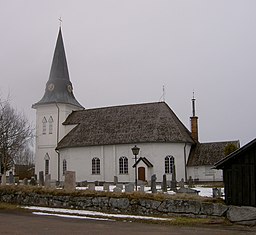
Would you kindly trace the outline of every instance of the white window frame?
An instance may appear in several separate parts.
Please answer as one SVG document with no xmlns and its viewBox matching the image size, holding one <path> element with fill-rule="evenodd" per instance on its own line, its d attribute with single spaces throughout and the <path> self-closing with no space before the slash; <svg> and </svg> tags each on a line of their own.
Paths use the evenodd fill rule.
<svg viewBox="0 0 256 235">
<path fill-rule="evenodd" d="M 94 157 L 92 160 L 92 174 L 95 175 L 100 175 L 100 159 L 98 157 Z"/>
<path fill-rule="evenodd" d="M 42 134 L 45 135 L 46 135 L 47 127 L 46 128 L 47 123 L 47 119 L 44 117 L 42 121 Z"/>
<path fill-rule="evenodd" d="M 51 115 L 48 121 L 49 123 L 49 134 L 53 134 L 53 119 Z"/>
<path fill-rule="evenodd" d="M 48 153 L 46 153 L 45 156 L 44 161 L 45 159 L 45 175 L 49 174 L 50 170 L 50 158 Z"/>
<path fill-rule="evenodd" d="M 175 160 L 173 156 L 171 155 L 167 155 L 164 160 L 165 164 L 165 174 L 172 174 L 173 172 L 174 167 L 175 163 Z"/>
<path fill-rule="evenodd" d="M 64 159 L 62 163 L 63 163 L 63 175 L 66 173 L 67 169 L 67 161 Z"/>
<path fill-rule="evenodd" d="M 120 176 L 122 174 L 128 174 L 128 158 L 124 156 L 123 156 L 119 158 L 119 172 Z"/>
</svg>

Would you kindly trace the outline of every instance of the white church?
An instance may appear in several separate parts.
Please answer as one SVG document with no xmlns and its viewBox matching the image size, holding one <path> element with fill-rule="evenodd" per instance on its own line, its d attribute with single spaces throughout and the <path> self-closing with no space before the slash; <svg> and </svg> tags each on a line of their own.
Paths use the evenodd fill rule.
<svg viewBox="0 0 256 235">
<path fill-rule="evenodd" d="M 59 182 L 64 181 L 65 171 L 76 171 L 76 182 L 86 181 L 113 182 L 116 175 L 119 182 L 134 182 L 136 176 L 139 181 L 149 181 L 154 173 L 157 177 L 157 181 L 161 181 L 164 173 L 170 181 L 175 167 L 177 181 L 183 178 L 186 182 L 189 177 L 201 181 L 222 181 L 222 172 L 211 168 L 215 163 L 224 157 L 224 148 L 231 143 L 239 147 L 239 141 L 234 141 L 207 143 L 200 143 L 198 139 L 198 118 L 195 114 L 195 98 L 192 99 L 191 131 L 186 128 L 167 104 L 163 102 L 136 104 L 90 109 L 86 109 L 75 99 L 73 88 L 69 75 L 61 29 L 60 27 L 53 58 L 50 73 L 42 99 L 31 106 L 36 110 L 36 144 L 35 171 L 37 175 L 41 170 L 46 174 L 50 174 L 51 178 Z M 135 159 L 132 149 L 136 145 L 140 149 Z"/>
</svg>

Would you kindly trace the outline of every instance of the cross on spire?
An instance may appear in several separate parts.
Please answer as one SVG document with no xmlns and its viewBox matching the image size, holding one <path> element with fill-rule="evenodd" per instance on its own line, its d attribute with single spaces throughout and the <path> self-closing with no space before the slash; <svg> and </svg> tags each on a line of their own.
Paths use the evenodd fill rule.
<svg viewBox="0 0 256 235">
<path fill-rule="evenodd" d="M 57 20 L 59 20 L 60 28 L 62 25 L 62 18 L 61 17 Z"/>
</svg>

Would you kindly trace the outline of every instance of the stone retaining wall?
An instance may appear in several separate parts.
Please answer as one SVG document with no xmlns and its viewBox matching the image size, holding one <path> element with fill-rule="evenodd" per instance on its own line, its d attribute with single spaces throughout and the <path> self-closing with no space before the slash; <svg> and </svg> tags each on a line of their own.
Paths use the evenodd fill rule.
<svg viewBox="0 0 256 235">
<path fill-rule="evenodd" d="M 179 199 L 167 199 L 160 201 L 148 199 L 131 199 L 124 197 L 117 198 L 115 197 L 97 197 L 89 196 L 91 197 L 79 196 L 54 196 L 47 194 L 42 194 L 32 193 L 28 194 L 21 192 L 16 192 L 11 194 L 0 192 L 0 202 L 13 203 L 21 205 L 27 205 L 53 207 L 63 208 L 82 209 L 114 213 L 120 213 L 141 215 L 160 216 L 168 217 L 171 216 L 185 216 L 203 218 L 209 217 L 214 218 L 227 217 L 232 222 L 243 224 L 252 225 L 256 225 L 256 208 L 252 207 L 243 207 L 229 206 L 219 203 L 213 203 L 200 201 Z"/>
<path fill-rule="evenodd" d="M 64 196 L 56 196 L 33 193 L 27 194 L 20 192 L 9 194 L 5 194 L 1 191 L 0 196 L 0 201 L 10 203 L 15 203 L 21 205 L 27 205 L 42 206 L 66 208 L 81 209 L 101 211 L 117 213 L 127 213 L 139 215 L 155 215 L 168 216 L 175 214 L 185 215 L 195 217 L 203 217 L 212 216 L 223 217 L 229 208 L 225 205 L 218 203 L 212 203 L 189 200 L 175 199 L 177 200 L 166 199 L 162 201 L 159 201 L 147 199 L 131 199 L 124 197 L 117 198 L 115 197 L 106 197 Z"/>
</svg>

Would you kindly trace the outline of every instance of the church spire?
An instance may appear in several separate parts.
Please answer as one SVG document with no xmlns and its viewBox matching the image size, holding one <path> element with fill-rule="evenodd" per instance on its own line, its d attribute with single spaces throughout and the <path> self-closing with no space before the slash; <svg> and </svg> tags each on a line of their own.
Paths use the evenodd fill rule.
<svg viewBox="0 0 256 235">
<path fill-rule="evenodd" d="M 73 92 L 72 84 L 70 80 L 65 52 L 63 40 L 62 35 L 61 26 L 60 26 L 57 40 L 54 53 L 48 83 L 47 81 L 45 92 L 43 98 L 38 102 L 32 106 L 34 109 L 37 105 L 55 103 L 61 103 L 74 105 L 78 107 L 83 108 L 75 98 Z"/>
<path fill-rule="evenodd" d="M 57 79 L 70 80 L 69 75 L 67 63 L 64 46 L 62 35 L 61 27 L 60 26 L 59 31 L 57 41 L 55 49 L 52 63 L 50 73 L 49 80 L 59 80 Z"/>
</svg>

